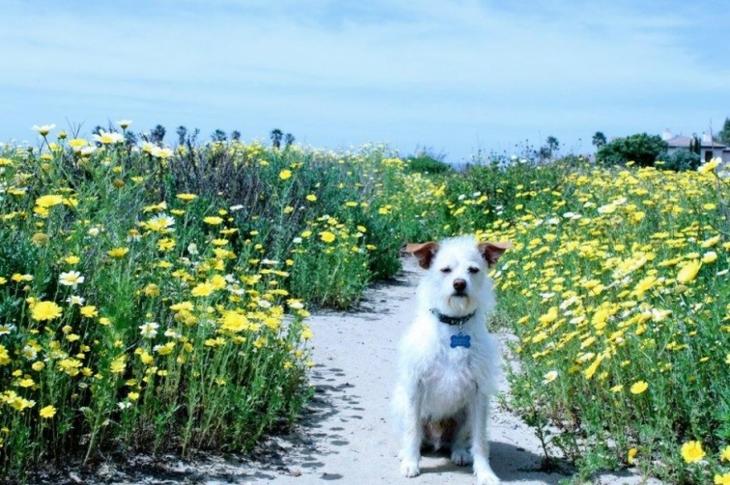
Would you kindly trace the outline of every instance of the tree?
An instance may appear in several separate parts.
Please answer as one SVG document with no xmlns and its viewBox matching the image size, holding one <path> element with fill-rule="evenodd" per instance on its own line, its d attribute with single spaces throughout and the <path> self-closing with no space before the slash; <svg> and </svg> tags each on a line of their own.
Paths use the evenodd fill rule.
<svg viewBox="0 0 730 485">
<path fill-rule="evenodd" d="M 150 134 L 150 142 L 160 145 L 163 141 L 166 133 L 166 130 L 163 125 L 157 124 Z"/>
<path fill-rule="evenodd" d="M 701 164 L 701 158 L 699 154 L 692 151 L 684 150 L 678 150 L 669 155 L 665 153 L 660 156 L 660 159 L 665 162 L 662 168 L 678 171 L 689 170 L 696 170 Z"/>
<path fill-rule="evenodd" d="M 272 147 L 275 149 L 279 149 L 281 145 L 281 141 L 283 136 L 283 133 L 280 129 L 276 128 L 278 129 L 273 129 L 270 134 L 270 138 L 272 143 Z"/>
<path fill-rule="evenodd" d="M 216 129 L 211 135 L 211 139 L 215 142 L 224 142 L 227 140 L 227 136 L 225 132 L 224 131 L 220 129 Z"/>
<path fill-rule="evenodd" d="M 285 133 L 287 134 L 284 137 L 285 149 L 288 149 L 295 142 L 295 138 L 293 134 L 289 133 Z"/>
<path fill-rule="evenodd" d="M 728 145 L 730 145 L 730 118 L 726 118 L 722 130 L 718 133 L 718 137 L 721 143 Z"/>
<path fill-rule="evenodd" d="M 559 149 L 559 142 L 557 138 L 553 136 L 549 136 L 546 140 L 546 144 L 539 148 L 535 154 L 541 161 L 544 161 L 552 159 L 554 154 L 556 154 Z"/>
<path fill-rule="evenodd" d="M 186 140 L 187 130 L 186 126 L 181 125 L 177 128 L 176 132 L 178 136 L 178 144 L 180 145 L 184 145 Z"/>
<path fill-rule="evenodd" d="M 632 161 L 641 166 L 653 166 L 658 157 L 667 150 L 668 144 L 657 135 L 649 135 L 645 133 L 641 133 L 622 138 L 616 138 L 599 149 L 596 156 L 598 162 L 605 165 L 622 165 L 628 162 Z"/>
<path fill-rule="evenodd" d="M 699 156 L 701 152 L 702 142 L 700 138 L 695 134 L 694 133 L 690 139 L 688 150 L 693 153 L 697 154 Z"/>
<path fill-rule="evenodd" d="M 550 149 L 547 145 L 540 147 L 536 154 L 540 161 L 544 161 L 548 160 L 552 157 L 552 153 Z"/>
<path fill-rule="evenodd" d="M 607 141 L 606 137 L 601 131 L 597 131 L 593 136 L 592 140 L 592 144 L 597 148 L 595 149 L 599 149 L 607 143 Z"/>
<path fill-rule="evenodd" d="M 241 135 L 240 131 L 236 130 L 233 130 L 231 133 L 231 140 L 234 141 L 240 141 Z"/>
<path fill-rule="evenodd" d="M 547 146 L 550 151 L 551 156 L 559 151 L 559 142 L 557 138 L 553 136 L 549 136 L 546 140 L 546 142 Z"/>
</svg>

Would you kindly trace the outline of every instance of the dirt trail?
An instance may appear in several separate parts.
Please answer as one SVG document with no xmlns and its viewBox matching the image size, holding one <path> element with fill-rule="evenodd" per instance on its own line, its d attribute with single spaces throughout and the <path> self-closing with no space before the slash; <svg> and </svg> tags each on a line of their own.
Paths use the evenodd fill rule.
<svg viewBox="0 0 730 485">
<path fill-rule="evenodd" d="M 211 456 L 199 462 L 183 463 L 178 460 L 167 462 L 163 468 L 155 464 L 157 479 L 147 480 L 137 475 L 135 482 L 164 483 L 161 473 L 173 482 L 265 484 L 290 484 L 299 485 L 333 483 L 343 485 L 387 484 L 391 485 L 474 484 L 470 468 L 453 466 L 446 455 L 430 454 L 422 459 L 420 477 L 408 479 L 400 476 L 397 455 L 397 441 L 390 421 L 390 396 L 394 381 L 398 340 L 412 315 L 419 269 L 408 260 L 397 280 L 368 290 L 361 308 L 355 312 L 329 312 L 312 315 L 310 322 L 314 332 L 314 360 L 317 364 L 312 373 L 312 383 L 317 391 L 301 423 L 290 435 L 271 439 L 254 461 Z M 490 419 L 491 464 L 496 474 L 506 483 L 535 484 L 556 484 L 570 475 L 540 472 L 541 453 L 539 443 L 531 430 L 515 415 L 495 404 Z M 644 483 L 639 477 L 627 472 L 621 475 L 603 475 L 595 483 L 628 484 Z M 501 382 L 501 391 L 509 391 L 506 382 Z M 503 346 L 508 336 L 499 334 Z"/>
</svg>

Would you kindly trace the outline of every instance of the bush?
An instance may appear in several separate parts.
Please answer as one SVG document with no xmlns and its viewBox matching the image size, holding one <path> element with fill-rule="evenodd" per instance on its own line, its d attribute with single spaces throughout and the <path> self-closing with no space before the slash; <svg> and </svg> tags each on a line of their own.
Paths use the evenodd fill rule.
<svg viewBox="0 0 730 485">
<path fill-rule="evenodd" d="M 667 147 L 666 142 L 659 136 L 642 133 L 623 138 L 617 138 L 602 146 L 598 151 L 596 157 L 599 164 L 606 166 L 623 165 L 629 162 L 633 162 L 640 166 L 653 166 L 660 154 L 666 151 Z"/>
<path fill-rule="evenodd" d="M 434 156 L 425 151 L 422 151 L 406 159 L 407 163 L 406 167 L 408 171 L 430 174 L 440 174 L 452 171 L 453 170 L 451 166 L 443 162 L 441 157 Z"/>
<path fill-rule="evenodd" d="M 660 155 L 656 163 L 656 167 L 676 171 L 695 170 L 701 165 L 701 158 L 699 154 L 686 150 L 678 150 L 669 155 L 665 152 L 664 154 Z"/>
</svg>

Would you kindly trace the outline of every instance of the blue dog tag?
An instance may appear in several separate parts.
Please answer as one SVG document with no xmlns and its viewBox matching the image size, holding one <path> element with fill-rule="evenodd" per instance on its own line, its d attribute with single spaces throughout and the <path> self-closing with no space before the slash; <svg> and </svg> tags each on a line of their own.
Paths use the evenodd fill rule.
<svg viewBox="0 0 730 485">
<path fill-rule="evenodd" d="M 451 336 L 450 344 L 451 348 L 455 348 L 460 347 L 470 348 L 471 344 L 470 343 L 470 336 L 459 333 L 459 334 Z"/>
</svg>

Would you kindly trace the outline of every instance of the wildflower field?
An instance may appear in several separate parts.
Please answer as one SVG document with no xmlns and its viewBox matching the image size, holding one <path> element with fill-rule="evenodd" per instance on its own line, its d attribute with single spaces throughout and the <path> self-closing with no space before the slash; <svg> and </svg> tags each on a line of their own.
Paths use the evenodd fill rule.
<svg viewBox="0 0 730 485">
<path fill-rule="evenodd" d="M 688 173 L 636 167 L 598 168 L 573 158 L 541 165 L 525 162 L 427 173 L 380 146 L 339 153 L 300 148 L 272 149 L 257 143 L 223 142 L 167 148 L 155 143 L 126 144 L 125 127 L 83 139 L 39 126 L 40 140 L 34 147 L 5 145 L 0 153 L 0 477 L 21 478 L 43 463 L 97 463 L 104 456 L 137 451 L 250 450 L 264 434 L 292 423 L 309 396 L 308 307 L 352 307 L 370 282 L 395 275 L 403 243 L 467 233 L 515 243 L 492 272 L 499 292 L 499 310 L 493 326 L 507 328 L 518 336 L 513 351 L 522 364 L 509 375 L 513 390 L 508 403 L 535 429 L 549 454 L 570 458 L 584 477 L 599 469 L 633 465 L 675 483 L 730 483 L 730 317 L 728 187 L 711 163 Z"/>
</svg>

